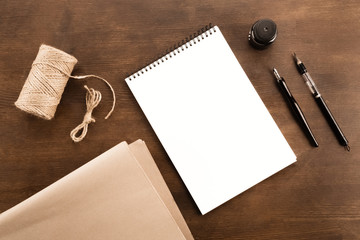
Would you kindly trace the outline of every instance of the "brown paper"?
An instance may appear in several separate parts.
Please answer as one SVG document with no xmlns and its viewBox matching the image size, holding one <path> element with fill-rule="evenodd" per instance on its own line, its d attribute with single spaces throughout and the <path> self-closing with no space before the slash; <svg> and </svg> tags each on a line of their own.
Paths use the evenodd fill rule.
<svg viewBox="0 0 360 240">
<path fill-rule="evenodd" d="M 14 207 L 0 215 L 0 239 L 13 240 L 21 239 L 34 240 L 50 239 L 54 240 L 61 239 L 102 239 L 165 239 L 180 240 L 189 239 L 183 236 L 189 233 L 179 219 L 179 215 L 175 215 L 176 222 L 170 212 L 176 212 L 172 206 L 168 209 L 162 198 L 164 187 L 154 187 L 150 180 L 158 177 L 148 177 L 143 169 L 150 169 L 149 164 L 142 168 L 134 156 L 138 157 L 147 151 L 145 144 L 141 148 L 139 143 L 132 145 L 130 149 L 126 142 L 122 142 L 53 184 Z M 155 190 L 160 189 L 161 194 Z M 135 156 L 131 153 L 135 151 Z"/>
<path fill-rule="evenodd" d="M 145 172 L 147 176 L 157 191 L 159 195 L 164 202 L 182 232 L 187 240 L 193 240 L 193 237 L 181 213 L 172 196 L 170 191 L 167 186 L 148 149 L 146 146 L 145 142 L 141 140 L 138 140 L 129 145 L 129 147 L 132 152 Z"/>
</svg>

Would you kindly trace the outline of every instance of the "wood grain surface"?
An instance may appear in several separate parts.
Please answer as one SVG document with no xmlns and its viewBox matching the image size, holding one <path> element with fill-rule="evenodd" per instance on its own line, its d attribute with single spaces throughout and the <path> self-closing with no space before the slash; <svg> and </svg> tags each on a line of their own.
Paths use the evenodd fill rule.
<svg viewBox="0 0 360 240">
<path fill-rule="evenodd" d="M 0 12 L 0 213 L 34 194 L 82 165 L 123 140 L 131 142 L 140 138 L 145 140 L 185 219 L 196 239 L 350 239 L 360 239 L 360 60 L 360 4 L 359 0 L 347 1 L 325 0 L 284 1 L 244 0 L 221 1 L 179 0 L 170 1 L 160 0 L 97 1 L 91 0 L 68 1 L 64 0 L 40 1 L 31 0 L 21 1 L 1 0 Z M 201 215 L 167 155 L 123 79 L 131 73 L 155 59 L 169 47 L 210 22 L 219 26 L 236 56 L 298 158 L 297 162 L 209 213 Z M 54 119 L 50 121 L 43 120 L 20 111 L 14 105 L 35 58 L 39 47 L 43 42 L 74 55 L 79 61 L 72 74 L 95 74 L 106 78 L 116 90 L 117 104 L 114 114 L 107 120 L 103 119 L 111 107 L 111 93 L 103 83 L 95 79 L 69 80 Z M 351 152 L 347 152 L 339 144 L 295 67 L 290 56 L 295 51 L 305 64 L 350 143 Z M 271 70 L 274 66 L 285 79 L 305 114 L 319 143 L 319 148 L 312 148 L 291 113 L 276 85 Z M 97 122 L 91 124 L 86 139 L 76 144 L 72 142 L 69 136 L 70 131 L 81 122 L 85 111 L 83 84 L 101 91 L 104 98 L 94 113 Z M 277 23 L 279 31 L 278 38 L 271 47 L 263 51 L 254 50 L 247 42 L 247 34 L 252 24 L 260 18 L 271 18 Z"/>
</svg>

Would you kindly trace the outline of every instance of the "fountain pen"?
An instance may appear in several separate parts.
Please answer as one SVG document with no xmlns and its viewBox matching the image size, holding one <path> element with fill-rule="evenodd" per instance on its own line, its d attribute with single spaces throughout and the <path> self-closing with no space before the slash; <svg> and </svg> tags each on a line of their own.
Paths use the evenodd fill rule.
<svg viewBox="0 0 360 240">
<path fill-rule="evenodd" d="M 338 140 L 340 144 L 344 146 L 346 150 L 350 151 L 350 149 L 348 141 L 345 136 L 325 102 L 314 82 L 301 60 L 297 57 L 295 53 L 293 53 L 293 57 L 299 72 L 303 78 L 306 84 L 309 88 L 314 98 L 314 99 L 321 110 L 328 123 L 332 129 Z"/>
<path fill-rule="evenodd" d="M 273 72 L 276 78 L 277 82 L 278 85 L 284 97 L 287 101 L 299 123 L 309 140 L 314 147 L 318 147 L 319 146 L 311 130 L 309 125 L 306 120 L 305 116 L 300 107 L 291 93 L 283 77 L 281 77 L 275 68 L 273 68 Z"/>
</svg>

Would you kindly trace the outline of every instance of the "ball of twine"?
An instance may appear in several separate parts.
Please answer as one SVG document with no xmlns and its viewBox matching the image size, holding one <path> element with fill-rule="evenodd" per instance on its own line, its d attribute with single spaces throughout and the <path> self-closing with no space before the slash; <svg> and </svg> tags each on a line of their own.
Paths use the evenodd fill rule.
<svg viewBox="0 0 360 240">
<path fill-rule="evenodd" d="M 49 120 L 54 117 L 57 107 L 60 102 L 64 89 L 69 79 L 69 77 L 76 63 L 78 62 L 76 58 L 62 51 L 47 45 L 42 44 L 36 58 L 33 63 L 29 74 L 17 100 L 15 103 L 16 107 L 24 111 L 44 119 Z"/>
<path fill-rule="evenodd" d="M 113 104 L 111 109 L 105 118 L 106 119 L 111 115 L 115 107 L 116 98 L 115 97 L 115 93 L 111 85 L 105 79 L 95 75 L 74 76 L 70 75 L 74 67 L 77 62 L 76 58 L 56 48 L 43 44 L 40 48 L 36 58 L 33 63 L 29 74 L 15 104 L 19 109 L 44 119 L 49 120 L 54 117 L 57 107 L 60 102 L 64 89 L 69 79 L 69 78 L 82 79 L 93 77 L 101 80 L 107 84 L 112 92 L 113 98 Z M 86 98 L 87 111 L 85 114 L 83 122 L 74 129 L 70 134 L 70 135 L 74 142 L 79 142 L 84 138 L 87 132 L 88 126 L 91 122 L 95 122 L 91 115 L 93 110 L 101 101 L 101 93 L 91 88 L 84 86 L 87 91 Z"/>
</svg>

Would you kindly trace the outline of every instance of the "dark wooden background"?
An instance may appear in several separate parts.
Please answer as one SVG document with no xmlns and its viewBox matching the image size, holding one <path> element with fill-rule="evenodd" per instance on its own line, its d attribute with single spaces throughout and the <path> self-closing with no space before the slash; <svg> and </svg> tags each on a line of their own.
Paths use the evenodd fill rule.
<svg viewBox="0 0 360 240">
<path fill-rule="evenodd" d="M 58 0 L 50 1 L 18 1 L 2 0 L 0 11 L 0 212 L 4 211 L 25 199 L 122 141 L 132 142 L 140 138 L 145 140 L 195 238 L 200 239 L 360 239 L 360 67 L 360 2 L 356 0 L 350 1 L 322 0 L 286 1 L 244 0 L 222 1 L 167 0 L 146 1 L 142 0 L 104 1 L 87 0 L 75 1 Z M 207 214 L 201 215 L 145 117 L 124 81 L 129 74 L 148 63 L 169 47 L 210 22 L 219 26 L 233 51 L 298 158 L 296 163 Z M 94 79 L 86 80 L 70 80 L 66 88 L 54 119 L 50 121 L 39 119 L 17 109 L 14 104 L 28 74 L 39 47 L 44 42 L 74 55 L 79 61 L 72 74 L 97 74 L 107 79 L 116 90 L 117 104 L 114 114 L 106 121 L 104 117 L 111 106 L 111 93 L 104 84 Z M 340 146 L 294 66 L 291 55 L 294 50 L 305 63 L 350 143 L 352 152 L 347 152 Z M 294 119 L 276 86 L 271 71 L 274 65 L 285 79 L 302 108 L 321 146 L 316 149 L 311 146 Z M 85 109 L 83 84 L 102 91 L 103 100 L 94 113 L 96 123 L 91 124 L 86 140 L 76 144 L 72 142 L 69 136 L 70 131 L 82 121 Z M 250 26 L 259 18 L 271 18 L 278 24 L 279 37 L 271 47 L 263 51 L 254 50 L 248 45 L 247 36 Z"/>
</svg>

